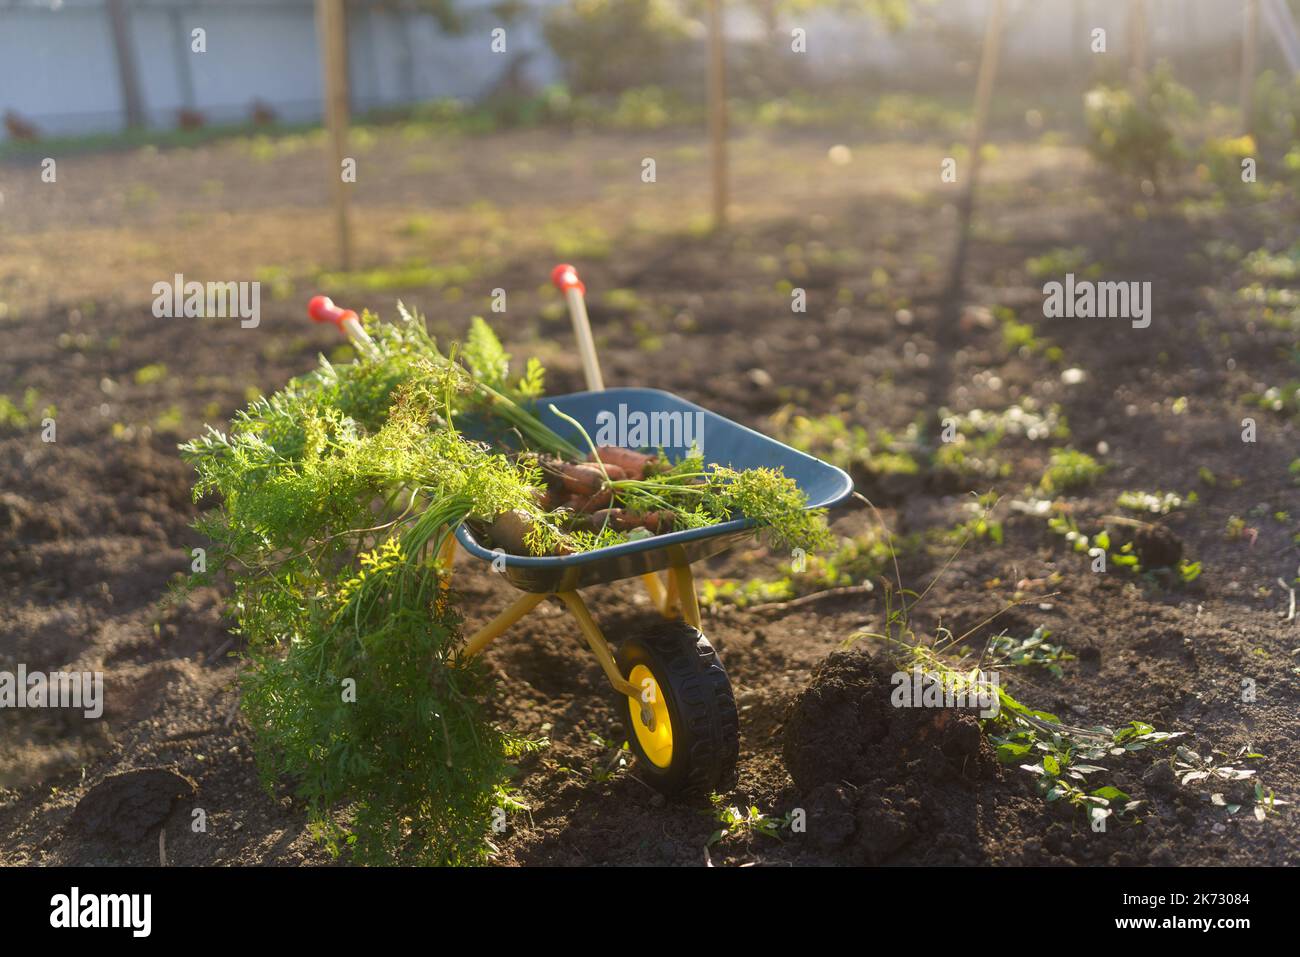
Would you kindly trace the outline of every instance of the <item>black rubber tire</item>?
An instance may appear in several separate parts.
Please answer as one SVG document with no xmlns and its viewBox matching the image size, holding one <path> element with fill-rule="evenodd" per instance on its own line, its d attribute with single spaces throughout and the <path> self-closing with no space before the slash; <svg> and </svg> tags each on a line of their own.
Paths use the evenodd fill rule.
<svg viewBox="0 0 1300 957">
<path fill-rule="evenodd" d="M 702 633 L 682 620 L 659 623 L 642 634 L 623 640 L 615 656 L 621 673 L 626 679 L 637 664 L 644 664 L 655 677 L 667 707 L 673 731 L 673 750 L 666 769 L 655 765 L 644 754 L 632 724 L 627 697 L 618 695 L 618 715 L 627 729 L 629 746 L 637 757 L 636 775 L 666 796 L 700 797 L 730 789 L 734 785 L 739 751 L 738 714 L 730 681 L 718 656 Z"/>
</svg>

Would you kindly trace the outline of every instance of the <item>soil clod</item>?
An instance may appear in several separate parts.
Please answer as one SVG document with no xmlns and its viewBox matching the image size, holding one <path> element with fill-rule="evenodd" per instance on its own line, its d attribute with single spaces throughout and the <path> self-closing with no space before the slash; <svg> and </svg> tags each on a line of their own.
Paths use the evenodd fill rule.
<svg viewBox="0 0 1300 957">
<path fill-rule="evenodd" d="M 1134 548 L 1138 555 L 1141 565 L 1145 568 L 1153 568 L 1176 567 L 1183 557 L 1183 542 L 1170 530 L 1165 526 L 1157 524 L 1143 526 L 1138 530 L 1134 538 Z"/>
<path fill-rule="evenodd" d="M 177 800 L 193 797 L 198 791 L 194 781 L 169 769 L 161 768 L 146 768 L 133 770 L 109 776 L 90 789 L 77 804 L 72 816 L 72 825 L 88 834 L 124 844 L 133 844 L 142 841 L 152 829 L 165 821 Z"/>
</svg>

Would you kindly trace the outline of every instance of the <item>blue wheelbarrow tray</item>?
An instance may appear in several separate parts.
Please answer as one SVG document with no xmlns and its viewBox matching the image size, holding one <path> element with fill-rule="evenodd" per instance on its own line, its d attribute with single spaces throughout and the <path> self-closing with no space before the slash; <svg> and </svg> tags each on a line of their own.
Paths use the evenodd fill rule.
<svg viewBox="0 0 1300 957">
<path fill-rule="evenodd" d="M 666 391 L 641 388 L 615 388 L 597 392 L 580 392 L 544 399 L 535 412 L 544 424 L 581 449 L 587 443 L 572 425 L 552 413 L 549 404 L 576 420 L 594 437 L 598 431 L 598 415 L 621 405 L 644 414 L 677 413 L 699 417 L 693 420 L 703 424 L 705 462 L 738 469 L 778 468 L 805 493 L 808 509 L 835 507 L 852 494 L 852 481 L 844 471 Z M 469 525 L 461 523 L 455 537 L 466 552 L 488 562 L 494 561 L 515 587 L 530 593 L 570 592 L 582 587 L 631 578 L 711 557 L 754 533 L 757 522 L 740 518 L 702 527 L 655 535 L 587 552 L 563 556 L 532 557 L 507 554 L 480 543 Z"/>
</svg>

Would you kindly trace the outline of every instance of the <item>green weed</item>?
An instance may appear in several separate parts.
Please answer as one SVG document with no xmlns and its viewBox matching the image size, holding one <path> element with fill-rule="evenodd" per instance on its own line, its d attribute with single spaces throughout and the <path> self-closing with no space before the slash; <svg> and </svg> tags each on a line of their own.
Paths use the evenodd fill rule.
<svg viewBox="0 0 1300 957">
<path fill-rule="evenodd" d="M 1088 454 L 1070 448 L 1057 448 L 1052 450 L 1047 467 L 1040 481 L 1040 487 L 1045 491 L 1051 493 L 1074 491 L 1094 484 L 1105 471 L 1105 467 Z"/>
</svg>

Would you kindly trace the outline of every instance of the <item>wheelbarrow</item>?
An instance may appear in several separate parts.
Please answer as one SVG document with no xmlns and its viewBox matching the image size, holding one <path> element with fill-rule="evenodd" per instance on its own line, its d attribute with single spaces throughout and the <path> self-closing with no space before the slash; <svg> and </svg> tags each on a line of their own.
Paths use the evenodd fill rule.
<svg viewBox="0 0 1300 957">
<path fill-rule="evenodd" d="M 544 600 L 555 597 L 570 611 L 626 713 L 631 747 L 643 780 L 665 795 L 703 795 L 732 786 L 739 752 L 738 711 L 726 669 L 703 632 L 691 563 L 714 556 L 755 533 L 756 523 L 741 517 L 703 527 L 655 535 L 579 554 L 539 557 L 508 554 L 481 541 L 468 523 L 461 523 L 445 541 L 439 562 L 450 577 L 457 545 L 508 578 L 523 594 L 467 639 L 462 654 L 476 656 Z M 643 388 L 604 388 L 585 306 L 585 289 L 572 266 L 564 264 L 553 270 L 552 281 L 566 296 L 589 391 L 547 398 L 547 404 L 579 423 L 592 435 L 615 410 L 625 416 L 644 415 L 643 421 L 691 421 L 697 424 L 696 440 L 710 462 L 738 469 L 779 467 L 806 495 L 808 508 L 829 508 L 844 502 L 852 494 L 852 479 L 842 470 L 665 391 Z M 590 612 L 579 589 L 639 577 L 662 619 L 620 639 L 615 650 Z M 312 302 L 312 317 L 336 322 L 364 352 L 372 348 L 354 314 Z M 547 409 L 537 409 L 538 418 L 559 435 L 580 445 L 579 433 L 571 423 Z"/>
</svg>

